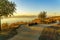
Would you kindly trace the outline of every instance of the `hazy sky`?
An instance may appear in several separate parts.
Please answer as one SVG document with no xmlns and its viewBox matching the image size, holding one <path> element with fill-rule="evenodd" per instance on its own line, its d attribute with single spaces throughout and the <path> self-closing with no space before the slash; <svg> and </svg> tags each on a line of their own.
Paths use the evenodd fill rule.
<svg viewBox="0 0 60 40">
<path fill-rule="evenodd" d="M 15 2 L 17 10 L 16 11 L 17 15 L 26 15 L 30 14 L 31 15 L 35 15 L 39 14 L 39 12 L 43 11 L 47 11 L 47 14 L 50 15 L 60 15 L 59 12 L 60 14 L 60 0 L 11 0 L 9 1 Z"/>
</svg>

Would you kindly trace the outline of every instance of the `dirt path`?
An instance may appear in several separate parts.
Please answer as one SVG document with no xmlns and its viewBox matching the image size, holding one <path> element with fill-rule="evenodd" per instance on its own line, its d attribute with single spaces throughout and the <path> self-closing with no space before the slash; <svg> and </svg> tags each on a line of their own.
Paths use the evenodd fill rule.
<svg viewBox="0 0 60 40">
<path fill-rule="evenodd" d="M 34 27 L 33 25 L 33 27 L 25 28 L 22 27 L 23 30 L 20 29 L 20 28 L 17 30 L 18 32 L 19 33 L 12 38 L 8 40 L 39 40 L 39 37 L 41 33 L 44 28 L 45 27 L 39 27 L 41 26 L 36 27 L 38 26 Z"/>
</svg>

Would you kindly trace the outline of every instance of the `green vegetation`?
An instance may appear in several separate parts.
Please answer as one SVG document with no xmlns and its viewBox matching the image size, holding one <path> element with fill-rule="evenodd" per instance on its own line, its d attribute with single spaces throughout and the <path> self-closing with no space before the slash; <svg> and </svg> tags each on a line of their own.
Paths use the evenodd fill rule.
<svg viewBox="0 0 60 40">
<path fill-rule="evenodd" d="M 44 11 L 43 12 L 39 12 L 41 13 L 38 15 L 39 20 L 40 19 L 43 23 L 46 17 L 46 12 Z"/>
<path fill-rule="evenodd" d="M 38 14 L 38 18 L 44 19 L 45 17 L 46 19 L 46 12 L 44 10 L 43 12 L 40 12 L 39 16 Z"/>
<path fill-rule="evenodd" d="M 1 16 L 9 17 L 7 16 L 9 15 L 13 15 L 13 12 L 16 10 L 15 5 L 16 7 L 15 3 L 11 2 L 10 2 L 7 0 L 0 0 L 0 32 L 1 30 Z"/>
</svg>

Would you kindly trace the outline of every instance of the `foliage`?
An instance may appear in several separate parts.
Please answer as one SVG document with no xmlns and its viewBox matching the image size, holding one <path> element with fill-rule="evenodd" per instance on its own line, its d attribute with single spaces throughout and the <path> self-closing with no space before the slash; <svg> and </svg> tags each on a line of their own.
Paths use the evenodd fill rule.
<svg viewBox="0 0 60 40">
<path fill-rule="evenodd" d="M 46 18 L 46 12 L 45 11 L 41 12 L 38 16 L 38 18 L 42 18 L 40 19 L 45 18 Z"/>
<path fill-rule="evenodd" d="M 42 22 L 44 22 L 44 20 L 46 17 L 46 12 L 44 11 L 42 12 L 38 15 L 38 17 Z"/>
<path fill-rule="evenodd" d="M 13 11 L 14 12 L 16 8 L 14 7 L 16 6 L 14 2 L 10 2 L 7 0 L 0 0 L 0 17 L 3 16 L 13 15 Z"/>
<path fill-rule="evenodd" d="M 13 15 L 13 13 L 16 9 L 15 6 L 16 6 L 14 2 L 10 2 L 7 0 L 0 0 L 0 32 L 1 30 L 1 16 L 3 16 L 7 17 L 9 15 Z"/>
</svg>

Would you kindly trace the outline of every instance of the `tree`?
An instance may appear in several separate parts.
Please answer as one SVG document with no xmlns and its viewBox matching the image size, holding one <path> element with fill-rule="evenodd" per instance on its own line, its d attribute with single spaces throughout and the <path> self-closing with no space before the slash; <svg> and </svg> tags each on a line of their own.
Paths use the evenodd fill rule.
<svg viewBox="0 0 60 40">
<path fill-rule="evenodd" d="M 44 21 L 44 20 L 46 17 L 46 12 L 44 10 L 43 12 L 40 12 L 39 16 L 38 14 L 38 18 L 42 21 Z"/>
<path fill-rule="evenodd" d="M 14 2 L 10 2 L 7 0 L 0 0 L 0 32 L 1 30 L 1 16 L 6 16 L 7 17 L 9 15 L 13 15 L 13 11 L 14 13 L 16 9 L 15 6 L 16 6 Z"/>
</svg>

